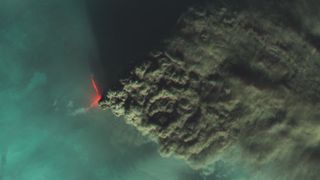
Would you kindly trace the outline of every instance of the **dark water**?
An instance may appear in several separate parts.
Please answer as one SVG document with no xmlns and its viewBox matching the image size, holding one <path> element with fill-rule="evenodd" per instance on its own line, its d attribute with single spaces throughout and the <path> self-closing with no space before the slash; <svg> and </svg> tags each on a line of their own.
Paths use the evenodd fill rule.
<svg viewBox="0 0 320 180">
<path fill-rule="evenodd" d="M 145 55 L 152 50 L 159 49 L 164 38 L 168 37 L 172 31 L 177 20 L 183 11 L 186 11 L 189 6 L 201 3 L 203 0 L 164 0 L 160 1 L 156 0 L 134 0 L 130 1 L 126 0 L 87 0 L 87 9 L 89 13 L 89 17 L 97 43 L 99 55 L 99 63 L 94 62 L 93 66 L 102 86 L 106 89 L 117 86 L 118 80 L 126 76 L 134 66 L 143 62 Z"/>
</svg>

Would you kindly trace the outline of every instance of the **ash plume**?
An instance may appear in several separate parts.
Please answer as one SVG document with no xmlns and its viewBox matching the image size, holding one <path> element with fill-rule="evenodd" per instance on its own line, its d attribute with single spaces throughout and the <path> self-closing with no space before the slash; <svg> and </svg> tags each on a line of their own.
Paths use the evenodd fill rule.
<svg viewBox="0 0 320 180">
<path fill-rule="evenodd" d="M 320 53 L 316 38 L 318 32 L 311 28 L 300 23 L 285 22 L 279 12 L 273 16 L 267 16 L 263 10 L 235 10 L 231 8 L 218 8 L 211 4 L 203 8 L 192 8 L 180 17 L 174 35 L 166 40 L 166 48 L 152 53 L 146 63 L 134 69 L 129 77 L 122 81 L 122 88 L 117 91 L 110 91 L 100 103 L 101 108 L 110 108 L 116 116 L 123 116 L 127 123 L 133 125 L 143 134 L 148 136 L 160 144 L 160 153 L 165 156 L 172 155 L 184 159 L 195 169 L 210 169 L 211 165 L 218 161 L 222 160 L 243 166 L 252 172 L 250 179 L 315 179 L 319 176 L 320 164 L 319 108 L 320 92 Z M 297 1 L 289 6 L 295 7 L 302 1 Z M 294 29 L 299 25 L 301 29 Z M 308 17 L 299 17 L 301 20 Z"/>
</svg>

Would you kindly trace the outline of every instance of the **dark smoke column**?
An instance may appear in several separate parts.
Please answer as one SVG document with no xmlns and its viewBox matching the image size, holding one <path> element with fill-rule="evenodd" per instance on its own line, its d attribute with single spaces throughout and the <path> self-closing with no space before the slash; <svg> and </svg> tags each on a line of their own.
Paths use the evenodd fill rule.
<svg viewBox="0 0 320 180">
<path fill-rule="evenodd" d="M 136 68 L 128 79 L 123 80 L 123 88 L 118 91 L 109 92 L 104 100 L 99 103 L 102 108 L 110 108 L 115 115 L 124 117 L 126 122 L 136 127 L 141 133 L 149 136 L 160 144 L 160 152 L 164 155 L 173 155 L 183 158 L 197 168 L 206 166 L 217 156 L 230 147 L 236 144 L 240 144 L 254 156 L 259 155 L 259 161 L 263 163 L 277 148 L 268 142 L 273 138 L 282 137 L 281 133 L 290 133 L 290 129 L 274 128 L 281 125 L 288 127 L 294 123 L 298 124 L 302 121 L 309 121 L 303 114 L 299 120 L 294 118 L 296 109 L 301 106 L 316 110 L 319 106 L 320 94 L 320 60 L 319 52 L 296 32 L 282 24 L 263 17 L 256 13 L 244 11 L 237 13 L 222 9 L 207 8 L 207 9 L 191 9 L 180 18 L 173 36 L 166 41 L 166 49 L 151 53 L 150 58 L 141 66 Z M 310 110 L 310 114 L 317 112 Z"/>
</svg>

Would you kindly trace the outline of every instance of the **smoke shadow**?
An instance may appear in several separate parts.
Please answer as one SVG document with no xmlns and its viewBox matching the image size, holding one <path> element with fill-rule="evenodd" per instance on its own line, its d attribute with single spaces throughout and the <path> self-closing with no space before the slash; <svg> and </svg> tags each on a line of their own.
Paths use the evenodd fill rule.
<svg viewBox="0 0 320 180">
<path fill-rule="evenodd" d="M 136 0 L 132 1 L 118 0 L 86 0 L 89 19 L 92 25 L 93 32 L 97 43 L 99 54 L 97 61 L 92 61 L 92 67 L 97 80 L 100 86 L 104 91 L 119 87 L 119 79 L 126 77 L 132 68 L 142 63 L 146 54 L 150 51 L 161 47 L 161 42 L 164 38 L 168 37 L 181 13 L 185 11 L 191 4 L 195 4 L 201 2 L 196 0 L 175 0 L 177 1 L 165 0 L 161 1 L 157 0 Z"/>
</svg>

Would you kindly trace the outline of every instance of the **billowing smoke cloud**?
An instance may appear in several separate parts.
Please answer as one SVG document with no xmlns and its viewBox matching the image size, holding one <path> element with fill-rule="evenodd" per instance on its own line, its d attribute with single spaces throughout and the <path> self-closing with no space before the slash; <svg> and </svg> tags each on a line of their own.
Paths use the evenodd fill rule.
<svg viewBox="0 0 320 180">
<path fill-rule="evenodd" d="M 160 153 L 165 156 L 174 155 L 187 161 L 193 168 L 209 170 L 204 174 L 217 173 L 217 166 L 211 165 L 222 161 L 236 167 L 243 167 L 233 172 L 243 172 L 243 179 L 316 179 L 319 175 L 319 133 L 320 69 L 320 55 L 317 43 L 317 34 L 314 30 L 317 25 L 311 22 L 308 26 L 301 22 L 309 16 L 293 16 L 300 11 L 289 9 L 294 7 L 311 8 L 311 4 L 305 4 L 299 1 L 289 3 L 281 1 L 279 8 L 272 11 L 272 15 L 265 14 L 275 5 L 271 3 L 265 7 L 257 6 L 250 8 L 219 8 L 214 4 L 209 4 L 205 9 L 194 8 L 182 16 L 177 25 L 177 29 L 173 37 L 166 40 L 166 48 L 158 52 L 153 52 L 144 64 L 136 68 L 128 78 L 122 81 L 123 87 L 118 91 L 110 91 L 100 105 L 111 109 L 116 115 L 124 117 L 127 123 L 137 128 L 141 132 L 160 144 Z"/>
</svg>

